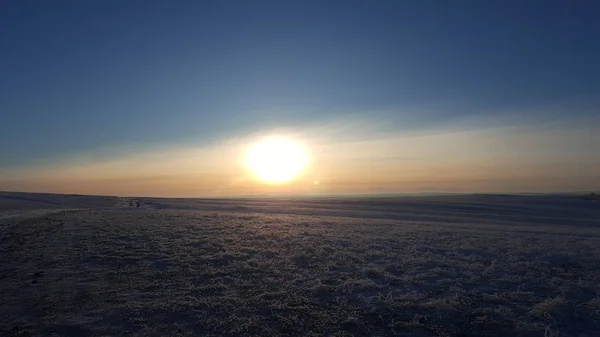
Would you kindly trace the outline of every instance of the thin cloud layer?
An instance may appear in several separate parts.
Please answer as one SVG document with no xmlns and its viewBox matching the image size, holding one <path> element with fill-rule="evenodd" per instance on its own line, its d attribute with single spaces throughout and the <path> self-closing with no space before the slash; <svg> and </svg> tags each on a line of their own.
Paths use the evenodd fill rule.
<svg viewBox="0 0 600 337">
<path fill-rule="evenodd" d="M 465 121 L 463 125 L 453 124 L 410 132 L 388 130 L 380 123 L 371 123 L 367 119 L 356 118 L 335 121 L 303 129 L 280 129 L 203 146 L 192 146 L 186 144 L 147 148 L 128 152 L 116 151 L 114 155 L 104 155 L 97 159 L 90 155 L 75 156 L 40 166 L 30 166 L 0 171 L 0 181 L 5 190 L 121 195 L 176 196 L 227 196 L 261 194 L 322 194 L 420 192 L 555 192 L 593 189 L 600 181 L 600 156 L 595 149 L 596 144 L 600 144 L 600 128 L 586 120 L 565 120 L 555 119 L 542 123 L 531 123 L 481 127 L 477 121 Z M 267 135 L 282 134 L 295 139 L 306 146 L 309 152 L 309 164 L 297 179 L 289 183 L 277 185 L 266 185 L 253 178 L 244 165 L 244 157 L 249 145 Z"/>
</svg>

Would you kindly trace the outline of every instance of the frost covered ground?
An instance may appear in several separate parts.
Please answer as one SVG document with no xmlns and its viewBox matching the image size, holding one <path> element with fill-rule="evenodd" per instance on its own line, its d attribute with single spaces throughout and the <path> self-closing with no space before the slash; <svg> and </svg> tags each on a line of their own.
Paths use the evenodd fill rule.
<svg viewBox="0 0 600 337">
<path fill-rule="evenodd" d="M 0 336 L 416 336 L 600 336 L 600 201 L 565 196 L 456 196 L 397 198 L 206 200 L 94 197 L 0 193 Z"/>
</svg>

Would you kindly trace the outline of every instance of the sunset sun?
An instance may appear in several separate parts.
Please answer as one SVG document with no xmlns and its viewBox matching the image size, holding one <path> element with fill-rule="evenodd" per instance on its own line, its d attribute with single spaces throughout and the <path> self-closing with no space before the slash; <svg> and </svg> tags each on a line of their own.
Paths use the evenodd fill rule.
<svg viewBox="0 0 600 337">
<path fill-rule="evenodd" d="M 251 172 L 261 181 L 269 183 L 281 183 L 289 181 L 296 177 L 302 170 L 306 163 L 306 155 L 305 151 L 301 145 L 287 138 L 273 137 L 261 141 L 253 145 L 248 152 L 246 160 L 247 165 Z"/>
</svg>

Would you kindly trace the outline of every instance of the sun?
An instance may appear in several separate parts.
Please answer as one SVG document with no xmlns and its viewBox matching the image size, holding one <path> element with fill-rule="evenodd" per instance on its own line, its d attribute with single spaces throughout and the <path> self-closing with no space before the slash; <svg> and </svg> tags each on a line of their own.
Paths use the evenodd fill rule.
<svg viewBox="0 0 600 337">
<path fill-rule="evenodd" d="M 306 153 L 303 147 L 298 143 L 286 138 L 280 137 L 272 137 L 263 140 L 253 145 L 247 153 L 246 163 L 251 172 L 261 181 L 269 183 L 281 183 L 289 181 L 296 177 L 301 172 L 305 165 L 307 160 Z"/>
</svg>

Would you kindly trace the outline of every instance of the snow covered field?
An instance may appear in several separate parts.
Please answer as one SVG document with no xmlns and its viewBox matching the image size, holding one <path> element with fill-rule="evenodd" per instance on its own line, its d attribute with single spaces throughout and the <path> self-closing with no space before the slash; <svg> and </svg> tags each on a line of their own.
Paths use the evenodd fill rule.
<svg viewBox="0 0 600 337">
<path fill-rule="evenodd" d="M 0 193 L 0 336 L 432 336 L 600 336 L 600 201 L 567 196 L 499 196 L 491 195 L 373 198 L 229 199 L 173 199 L 94 197 L 36 194 Z"/>
</svg>

